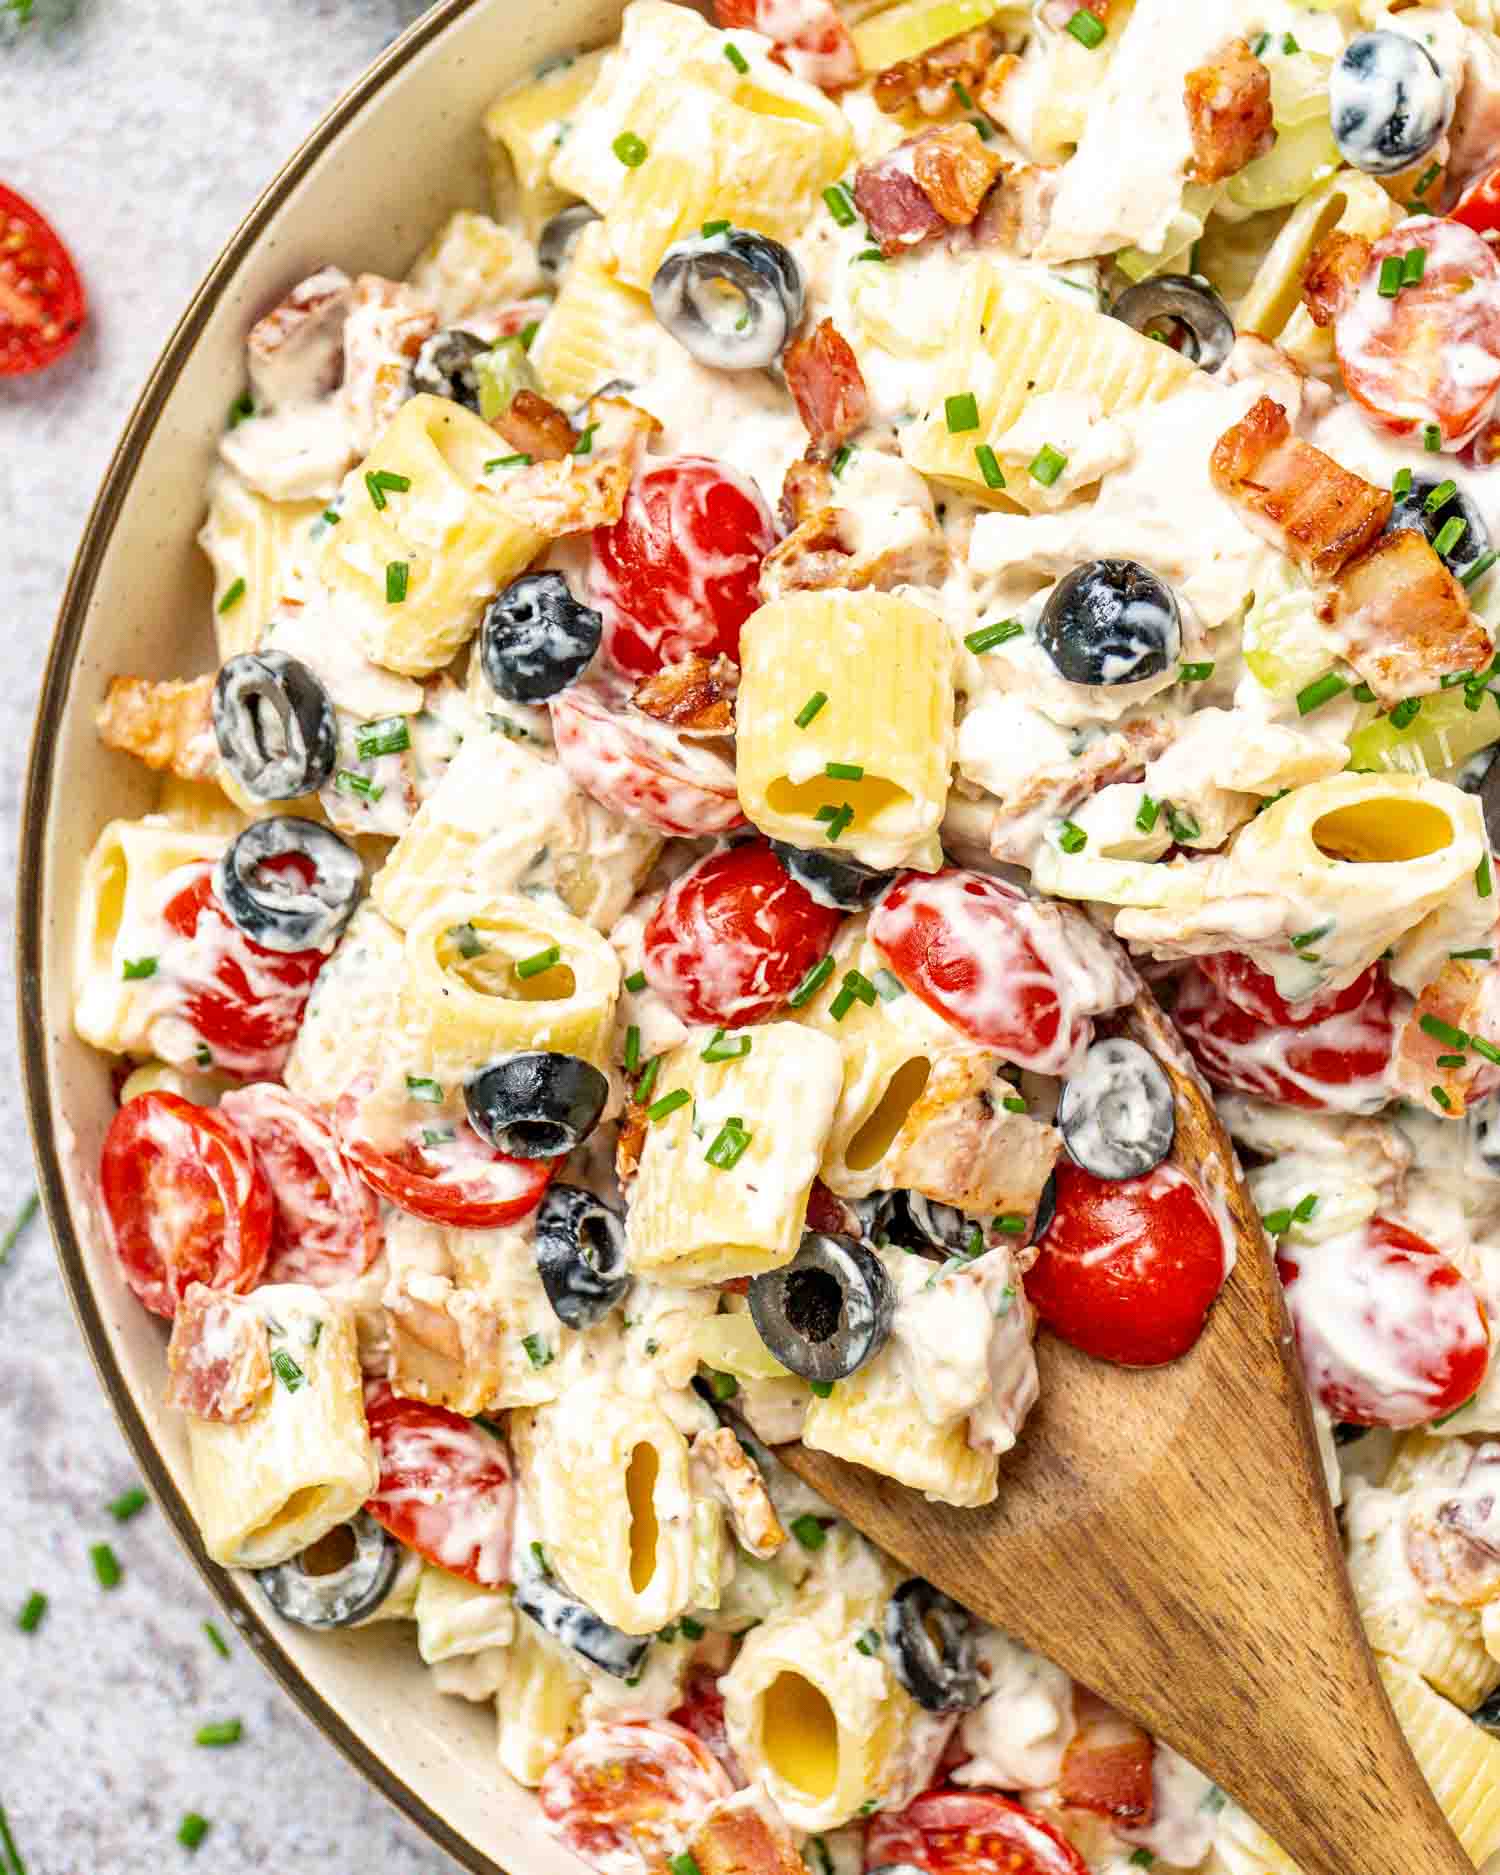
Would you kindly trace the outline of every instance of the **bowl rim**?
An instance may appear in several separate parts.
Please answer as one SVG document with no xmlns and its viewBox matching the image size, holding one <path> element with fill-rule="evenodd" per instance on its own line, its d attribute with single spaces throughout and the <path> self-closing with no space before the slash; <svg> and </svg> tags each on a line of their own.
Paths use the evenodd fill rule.
<svg viewBox="0 0 1500 1875">
<path fill-rule="evenodd" d="M 473 1875 L 508 1875 L 506 1870 L 459 1833 L 357 1735 L 296 1664 L 234 1575 L 209 1561 L 186 1501 L 166 1469 L 114 1353 L 70 1213 L 53 1123 L 53 1096 L 46 1062 L 46 1020 L 41 998 L 46 870 L 45 831 L 53 794 L 52 748 L 65 708 L 86 617 L 103 562 L 140 460 L 205 325 L 274 217 L 321 156 L 372 100 L 424 50 L 481 0 L 437 0 L 382 51 L 326 111 L 252 204 L 204 276 L 159 354 L 121 432 L 84 526 L 54 624 L 29 746 L 21 803 L 16 932 L 16 1000 L 23 1096 L 40 1194 L 74 1316 L 96 1373 L 145 1480 L 178 1540 L 252 1652 L 322 1735 L 433 1842 Z"/>
</svg>

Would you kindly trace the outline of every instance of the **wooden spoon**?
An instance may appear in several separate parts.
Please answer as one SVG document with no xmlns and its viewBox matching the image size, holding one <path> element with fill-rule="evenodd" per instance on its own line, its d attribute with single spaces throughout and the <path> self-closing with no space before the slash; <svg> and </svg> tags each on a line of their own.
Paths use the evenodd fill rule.
<svg viewBox="0 0 1500 1875">
<path fill-rule="evenodd" d="M 1037 1344 L 1043 1392 L 1014 1452 L 1003 1460 L 997 1501 L 981 1510 L 951 1509 L 863 1468 L 792 1443 L 776 1455 L 879 1546 L 976 1613 L 1037 1649 L 1183 1753 L 1243 1805 L 1311 1875 L 1472 1875 L 1472 1864 L 1449 1829 L 1409 1750 L 1385 1695 L 1357 1615 L 1327 1494 L 1280 1284 L 1260 1224 L 1211 1101 L 1157 1004 L 1144 992 L 1121 1027 L 1153 1052 L 1173 1079 L 1178 1099 L 1177 1159 L 1230 1206 L 1238 1237 L 1238 1263 L 1195 1349 L 1169 1367 L 1134 1371 L 1092 1360 L 1045 1333 Z"/>
</svg>

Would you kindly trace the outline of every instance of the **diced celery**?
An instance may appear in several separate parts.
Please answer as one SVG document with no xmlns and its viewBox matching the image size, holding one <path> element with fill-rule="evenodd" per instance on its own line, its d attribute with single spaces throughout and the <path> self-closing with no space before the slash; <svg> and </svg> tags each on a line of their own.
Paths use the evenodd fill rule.
<svg viewBox="0 0 1500 1875">
<path fill-rule="evenodd" d="M 1277 698 L 1294 695 L 1334 663 L 1340 648 L 1318 618 L 1316 595 L 1288 571 L 1282 582 L 1256 594 L 1246 617 L 1243 635 L 1243 654 L 1246 667 L 1261 686 Z"/>
<path fill-rule="evenodd" d="M 994 0 L 906 0 L 854 26 L 851 34 L 862 69 L 876 73 L 987 22 L 995 11 Z"/>
<path fill-rule="evenodd" d="M 492 422 L 507 410 L 520 389 L 540 390 L 540 383 L 520 339 L 514 337 L 500 340 L 489 352 L 477 355 L 474 360 L 474 368 L 479 381 L 480 397 L 480 414 L 486 422 Z"/>
<path fill-rule="evenodd" d="M 1258 211 L 1294 203 L 1335 174 L 1342 162 L 1326 114 L 1278 133 L 1275 144 L 1267 154 L 1252 161 L 1229 181 L 1227 192 L 1230 200 L 1240 207 Z"/>
<path fill-rule="evenodd" d="M 1220 193 L 1218 186 L 1189 183 L 1185 189 L 1181 206 L 1170 222 L 1162 247 L 1155 252 L 1133 247 L 1122 249 L 1115 257 L 1117 267 L 1135 282 L 1160 273 L 1189 271 L 1193 246 L 1200 239 Z"/>
<path fill-rule="evenodd" d="M 1481 697 L 1478 710 L 1469 710 L 1463 686 L 1423 696 L 1421 710 L 1403 730 L 1394 728 L 1388 715 L 1378 716 L 1350 739 L 1350 765 L 1354 768 L 1443 777 L 1478 751 L 1500 740 L 1500 699 L 1488 692 Z"/>
</svg>

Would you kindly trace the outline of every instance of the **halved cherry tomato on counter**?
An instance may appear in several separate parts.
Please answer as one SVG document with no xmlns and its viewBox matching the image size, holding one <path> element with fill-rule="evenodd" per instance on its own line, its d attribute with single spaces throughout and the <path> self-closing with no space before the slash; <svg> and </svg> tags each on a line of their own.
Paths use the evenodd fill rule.
<svg viewBox="0 0 1500 1875">
<path fill-rule="evenodd" d="M 843 916 L 836 908 L 822 905 L 785 870 L 765 841 L 750 841 L 707 856 L 675 880 L 649 919 L 644 934 L 644 969 L 649 983 L 684 1021 L 735 1027 L 763 1021 L 782 1008 L 787 997 L 827 952 Z"/>
<path fill-rule="evenodd" d="M 261 1279 L 271 1240 L 274 1207 L 270 1187 L 249 1143 L 219 1113 L 167 1092 L 147 1092 L 128 1101 L 116 1114 L 105 1137 L 100 1164 L 100 1190 L 114 1246 L 129 1287 L 146 1308 L 172 1318 L 187 1288 L 195 1282 L 243 1294 Z"/>
<path fill-rule="evenodd" d="M 507 1446 L 496 1434 L 450 1410 L 398 1395 L 386 1381 L 367 1383 L 364 1411 L 380 1467 L 379 1483 L 364 1508 L 397 1539 L 436 1566 L 484 1588 L 496 1589 L 508 1581 L 516 1493 Z"/>
<path fill-rule="evenodd" d="M 671 1857 L 713 1803 L 734 1793 L 726 1771 L 692 1732 L 666 1719 L 597 1720 L 571 1740 L 549 1765 L 538 1788 L 538 1800 L 555 1836 L 591 1867 L 609 1873 L 626 1867 L 665 1875 Z"/>
<path fill-rule="evenodd" d="M 1188 1351 L 1197 1340 L 1225 1278 L 1225 1244 L 1218 1221 L 1195 1181 L 1168 1161 L 1141 1177 L 1105 1181 L 1064 1160 L 1056 1166 L 1056 1213 L 1039 1245 L 1038 1260 L 1025 1277 L 1026 1294 L 1043 1322 L 1064 1340 L 1090 1355 L 1128 1366 L 1148 1367 L 1170 1362 Z"/>
<path fill-rule="evenodd" d="M 1378 1216 L 1357 1232 L 1339 1235 L 1321 1244 L 1284 1249 L 1276 1258 L 1308 1387 L 1338 1421 L 1400 1429 L 1428 1423 L 1456 1410 L 1478 1390 L 1490 1362 L 1486 1310 L 1466 1278 L 1437 1248 L 1404 1226 Z"/>
<path fill-rule="evenodd" d="M 85 296 L 76 268 L 60 238 L 37 209 L 9 187 L 0 184 L 0 376 L 17 375 L 43 369 L 63 356 L 75 341 L 85 319 Z"/>
<path fill-rule="evenodd" d="M 621 670 L 639 678 L 693 655 L 711 660 L 721 654 L 739 662 L 741 625 L 761 604 L 757 586 L 762 562 L 777 538 L 771 517 L 754 483 L 727 465 L 705 457 L 685 456 L 652 463 L 632 482 L 619 521 L 593 531 L 590 595 L 604 615 L 603 646 L 607 657 Z"/>
<path fill-rule="evenodd" d="M 1087 1867 L 1075 1849 L 1039 1817 L 1006 1798 L 990 1792 L 940 1788 L 923 1793 L 903 1811 L 877 1813 L 868 1824 L 864 1861 L 867 1872 L 891 1864 L 906 1864 L 929 1875 L 1088 1875 Z"/>
<path fill-rule="evenodd" d="M 1379 972 L 1377 965 L 1372 965 L 1344 990 L 1287 1004 L 1277 991 L 1274 979 L 1241 953 L 1227 951 L 1197 959 L 1197 967 L 1229 1002 L 1261 1022 L 1301 1028 L 1361 1006 L 1376 991 Z"/>
<path fill-rule="evenodd" d="M 252 1145 L 271 1187 L 275 1211 L 270 1254 L 264 1275 L 267 1282 L 303 1282 L 323 1287 L 357 1277 L 369 1268 L 382 1245 L 377 1197 L 341 1153 L 328 1121 L 314 1108 L 278 1084 L 260 1083 L 224 1094 L 218 1109 Z"/>
<path fill-rule="evenodd" d="M 683 736 L 680 731 L 643 715 L 627 716 L 594 688 L 577 683 L 550 699 L 550 711 L 559 763 L 579 787 L 605 806 L 664 835 L 697 836 L 723 833 L 745 824 L 738 798 L 733 765 L 720 754 Z"/>
<path fill-rule="evenodd" d="M 423 1133 L 437 1130 L 414 1127 L 409 1137 L 394 1151 L 380 1148 L 361 1130 L 361 1090 L 347 1092 L 336 1107 L 335 1126 L 341 1149 L 371 1187 L 402 1210 L 429 1221 L 460 1228 L 491 1229 L 513 1223 L 535 1210 L 561 1160 L 520 1160 L 498 1152 L 463 1122 L 451 1129 L 452 1138 L 426 1138 Z"/>
</svg>

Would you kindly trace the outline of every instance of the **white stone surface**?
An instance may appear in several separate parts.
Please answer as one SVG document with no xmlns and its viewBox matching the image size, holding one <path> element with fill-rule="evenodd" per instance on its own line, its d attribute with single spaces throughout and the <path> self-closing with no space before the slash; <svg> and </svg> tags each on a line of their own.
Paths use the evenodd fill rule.
<svg viewBox="0 0 1500 1875">
<path fill-rule="evenodd" d="M 0 1271 L 0 1797 L 29 1875 L 149 1875 L 187 1866 L 214 1875 L 309 1869 L 332 1875 L 449 1875 L 457 1866 L 420 1836 L 314 1731 L 238 1642 L 226 1662 L 208 1645 L 201 1622 L 221 1615 L 154 1508 L 118 1527 L 103 1507 L 136 1477 L 71 1317 L 42 1224 L 34 1224 Z M 64 233 L 85 275 L 93 315 L 70 359 L 31 380 L 0 380 L 0 583 L 5 681 L 0 687 L 0 922 L 13 934 L 18 799 L 32 712 L 56 604 L 92 494 L 138 387 L 191 290 L 254 196 L 329 103 L 421 8 L 421 0 L 83 0 L 71 19 L 55 21 L 59 0 L 36 0 L 36 22 L 0 45 L 0 178 L 38 203 Z M 32 1186 L 15 1068 L 13 1009 L 0 997 L 0 1221 L 13 1216 Z M 126 1573 L 112 1594 L 96 1587 L 87 1549 L 111 1541 Z M 244 1742 L 218 1751 L 193 1746 L 201 1722 L 240 1717 Z M 196 1857 L 174 1841 L 180 1817 L 195 1809 L 213 1825 Z M 51 1597 L 41 1630 L 24 1636 L 13 1616 L 33 1587 Z"/>
</svg>

